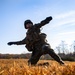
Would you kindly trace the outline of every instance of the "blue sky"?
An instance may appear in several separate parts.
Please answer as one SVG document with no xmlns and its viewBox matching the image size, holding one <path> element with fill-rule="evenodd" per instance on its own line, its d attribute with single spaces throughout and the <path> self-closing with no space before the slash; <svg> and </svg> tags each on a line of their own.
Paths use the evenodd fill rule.
<svg viewBox="0 0 75 75">
<path fill-rule="evenodd" d="M 29 52 L 25 49 L 24 45 L 16 46 L 17 45 L 9 46 L 6 44 L 10 41 L 18 41 L 24 39 L 26 35 L 26 30 L 24 29 L 24 25 L 23 25 L 25 20 L 27 19 L 31 19 L 35 25 L 36 22 L 37 23 L 38 23 L 42 20 L 49 16 L 52 16 L 53 18 L 53 19 L 50 23 L 43 27 L 42 32 L 45 32 L 47 35 L 48 42 L 52 45 L 51 46 L 53 49 L 60 44 L 61 40 L 67 41 L 65 42 L 70 45 L 71 45 L 75 39 L 75 1 L 73 0 L 0 0 L 0 53 L 15 53 L 13 54 L 20 53 L 18 54 L 25 52 Z"/>
</svg>

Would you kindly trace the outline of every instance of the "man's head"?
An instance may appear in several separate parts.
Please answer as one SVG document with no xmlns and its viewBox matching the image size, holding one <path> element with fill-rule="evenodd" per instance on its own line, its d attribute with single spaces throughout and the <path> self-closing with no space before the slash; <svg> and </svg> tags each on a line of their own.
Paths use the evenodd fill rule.
<svg viewBox="0 0 75 75">
<path fill-rule="evenodd" d="M 26 29 L 28 29 L 33 26 L 33 22 L 30 20 L 26 20 L 24 23 L 25 30 Z"/>
</svg>

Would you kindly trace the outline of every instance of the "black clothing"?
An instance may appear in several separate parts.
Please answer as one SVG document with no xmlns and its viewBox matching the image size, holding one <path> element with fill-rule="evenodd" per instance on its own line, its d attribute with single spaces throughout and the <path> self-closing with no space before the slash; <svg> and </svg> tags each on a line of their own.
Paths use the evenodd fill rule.
<svg viewBox="0 0 75 75">
<path fill-rule="evenodd" d="M 49 23 L 52 19 L 52 17 L 47 17 L 47 18 L 39 23 L 34 25 L 29 29 L 28 30 L 26 34 L 25 40 L 24 38 L 22 41 L 14 42 L 13 44 L 21 45 L 22 44 L 26 44 L 26 48 L 30 51 L 32 51 L 32 53 L 31 57 L 28 62 L 29 64 L 34 65 L 36 64 L 41 56 L 41 55 L 46 54 L 48 54 L 58 62 L 63 64 L 63 62 L 59 56 L 55 53 L 53 49 L 52 50 L 50 46 L 47 42 L 46 37 L 47 35 L 45 33 L 41 33 L 41 32 L 40 28 L 45 25 Z M 9 44 L 11 44 L 10 42 Z"/>
</svg>

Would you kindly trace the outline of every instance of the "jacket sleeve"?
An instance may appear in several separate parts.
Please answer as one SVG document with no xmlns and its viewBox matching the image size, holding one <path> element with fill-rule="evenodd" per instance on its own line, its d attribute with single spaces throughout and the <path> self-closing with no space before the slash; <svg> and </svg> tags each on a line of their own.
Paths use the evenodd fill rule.
<svg viewBox="0 0 75 75">
<path fill-rule="evenodd" d="M 37 24 L 34 25 L 38 28 L 40 28 L 45 25 L 49 23 L 52 19 L 51 15 L 50 17 L 48 17 L 44 20 Z"/>
<path fill-rule="evenodd" d="M 25 39 L 24 39 L 20 41 L 13 42 L 13 44 L 19 45 L 28 44 L 28 41 L 26 37 Z"/>
</svg>

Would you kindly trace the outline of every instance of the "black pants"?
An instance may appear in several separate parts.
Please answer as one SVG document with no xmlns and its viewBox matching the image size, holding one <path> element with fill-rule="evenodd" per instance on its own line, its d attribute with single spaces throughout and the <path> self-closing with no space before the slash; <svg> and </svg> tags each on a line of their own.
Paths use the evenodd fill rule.
<svg viewBox="0 0 75 75">
<path fill-rule="evenodd" d="M 37 63 L 42 55 L 44 54 L 48 54 L 55 60 L 61 64 L 64 64 L 60 57 L 55 53 L 53 49 L 50 48 L 50 46 L 45 44 L 46 45 L 44 45 L 40 48 L 41 47 L 36 47 L 35 51 L 34 49 L 31 56 L 31 57 L 28 62 L 29 64 L 33 65 L 37 64 Z"/>
</svg>

